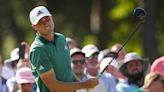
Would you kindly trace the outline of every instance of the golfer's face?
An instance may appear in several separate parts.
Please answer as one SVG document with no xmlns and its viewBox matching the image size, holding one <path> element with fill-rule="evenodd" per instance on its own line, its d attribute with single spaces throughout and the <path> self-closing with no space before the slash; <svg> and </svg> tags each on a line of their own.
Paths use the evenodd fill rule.
<svg viewBox="0 0 164 92">
<path fill-rule="evenodd" d="M 54 30 L 54 25 L 53 20 L 51 16 L 46 16 L 42 18 L 41 18 L 38 23 L 37 22 L 35 29 L 36 27 L 37 32 L 38 30 L 40 34 L 46 35 L 53 32 Z"/>
</svg>

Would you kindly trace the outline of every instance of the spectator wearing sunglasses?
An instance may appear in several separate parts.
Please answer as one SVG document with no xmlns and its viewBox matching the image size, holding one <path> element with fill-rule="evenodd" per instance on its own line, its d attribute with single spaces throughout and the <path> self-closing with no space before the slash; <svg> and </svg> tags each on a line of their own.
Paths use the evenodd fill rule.
<svg viewBox="0 0 164 92">
<path fill-rule="evenodd" d="M 98 72 L 98 56 L 99 52 L 98 48 L 94 45 L 92 44 L 88 44 L 90 45 L 87 45 L 82 48 L 82 52 L 85 53 L 86 59 L 87 69 L 88 67 L 87 71 L 90 75 L 95 76 L 97 76 Z"/>
<path fill-rule="evenodd" d="M 86 75 L 85 73 L 84 75 L 84 70 L 86 65 L 85 62 L 86 58 L 85 60 L 85 54 L 82 52 L 81 51 L 79 48 L 74 48 L 70 50 L 71 60 L 71 66 L 74 73 L 73 73 L 76 80 L 77 81 L 84 81 L 88 79 Z M 92 90 L 92 92 L 106 92 L 106 90 L 104 84 L 103 85 L 102 81 L 99 80 L 99 84 L 92 89 L 80 89 L 75 92 L 88 92 Z"/>
<path fill-rule="evenodd" d="M 91 44 L 87 44 L 89 45 L 85 45 L 82 49 L 82 52 L 85 53 L 86 59 L 86 67 L 87 65 L 85 72 L 85 73 L 87 76 L 87 78 L 90 78 L 99 77 L 100 73 L 99 68 L 99 64 L 98 57 L 99 51 L 98 49 L 95 45 Z M 103 73 L 100 78 L 100 79 L 104 84 L 107 91 L 108 92 L 116 92 L 116 83 L 115 79 L 111 74 Z"/>
<path fill-rule="evenodd" d="M 76 76 L 75 76 L 77 80 L 81 80 L 85 77 L 83 72 L 85 67 L 85 54 L 81 52 L 82 51 L 78 48 L 74 48 L 70 50 L 71 60 L 71 67 L 73 71 Z"/>
<path fill-rule="evenodd" d="M 164 92 L 164 78 L 160 73 L 154 72 L 155 73 L 150 73 L 147 75 L 146 76 L 144 81 L 144 85 L 139 89 L 138 89 L 134 92 Z"/>
</svg>

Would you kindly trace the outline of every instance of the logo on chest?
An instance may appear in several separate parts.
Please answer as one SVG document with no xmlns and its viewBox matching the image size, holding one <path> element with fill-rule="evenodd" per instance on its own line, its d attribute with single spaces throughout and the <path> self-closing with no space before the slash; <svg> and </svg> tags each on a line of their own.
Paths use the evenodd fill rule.
<svg viewBox="0 0 164 92">
<path fill-rule="evenodd" d="M 68 48 L 65 44 L 64 50 L 68 50 Z"/>
</svg>

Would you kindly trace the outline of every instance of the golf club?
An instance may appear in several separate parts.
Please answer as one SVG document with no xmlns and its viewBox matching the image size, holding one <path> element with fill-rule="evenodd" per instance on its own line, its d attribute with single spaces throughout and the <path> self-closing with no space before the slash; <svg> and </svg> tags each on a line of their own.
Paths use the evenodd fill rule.
<svg viewBox="0 0 164 92">
<path fill-rule="evenodd" d="M 122 46 L 118 51 L 117 54 L 119 54 L 119 53 L 127 43 L 138 30 L 145 21 L 146 14 L 145 10 L 140 7 L 138 7 L 134 9 L 134 11 L 133 15 L 138 24 L 137 25 L 134 30 L 135 31 L 132 31 L 129 35 L 127 39 Z M 107 68 L 110 63 L 115 59 L 117 58 L 116 54 L 109 63 L 101 72 L 97 77 L 98 78 L 102 77 L 101 76 Z"/>
</svg>

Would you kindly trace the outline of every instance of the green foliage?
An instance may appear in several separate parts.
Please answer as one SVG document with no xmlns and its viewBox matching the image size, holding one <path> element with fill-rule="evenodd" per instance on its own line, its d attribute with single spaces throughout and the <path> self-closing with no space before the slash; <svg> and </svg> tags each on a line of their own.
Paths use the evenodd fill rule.
<svg viewBox="0 0 164 92">
<path fill-rule="evenodd" d="M 31 9 L 35 6 L 42 5 L 48 6 L 48 8 L 52 11 L 55 23 L 55 31 L 61 33 L 65 35 L 73 38 L 77 41 L 78 45 L 78 46 L 82 47 L 87 44 L 94 44 L 101 47 L 101 49 L 104 48 L 108 47 L 110 48 L 113 44 L 118 43 L 123 43 L 127 38 L 127 37 L 131 31 L 135 28 L 135 23 L 133 23 L 134 21 L 131 16 L 134 8 L 138 5 L 139 1 L 137 0 L 101 0 L 96 3 L 100 3 L 101 8 L 100 9 L 100 17 L 101 23 L 100 21 L 101 28 L 99 32 L 95 34 L 90 31 L 90 17 L 92 1 L 84 0 L 76 1 L 78 0 L 67 1 L 69 0 L 6 0 L 0 0 L 0 13 L 1 11 L 0 18 L 0 28 L 1 36 L 0 40 L 1 44 L 0 49 L 4 55 L 2 56 L 9 57 L 9 52 L 14 48 L 15 48 L 18 43 L 18 41 L 24 40 L 30 44 L 31 44 L 34 39 L 35 35 L 35 31 L 32 29 L 31 24 L 29 20 L 29 13 Z M 159 37 L 160 44 L 159 49 L 158 47 L 160 53 L 164 55 L 163 47 L 164 43 L 163 36 L 164 38 L 163 23 L 164 16 L 163 9 L 163 2 L 160 0 L 161 4 L 160 7 L 162 7 L 157 13 L 159 19 L 157 19 L 157 36 L 156 34 L 157 40 Z M 134 36 L 128 43 L 125 47 L 128 52 L 131 51 L 135 51 L 143 55 L 144 53 L 143 44 L 141 43 L 143 39 L 141 38 L 140 33 L 141 32 L 137 32 Z M 109 2 L 107 3 L 104 2 Z"/>
<path fill-rule="evenodd" d="M 11 34 L 6 34 L 9 36 L 4 36 L 3 39 L 4 43 L 2 45 L 2 49 L 3 55 L 4 57 L 2 58 L 10 58 L 9 55 L 10 57 L 10 52 L 14 49 L 16 44 L 15 45 L 16 41 L 15 37 Z"/>
<path fill-rule="evenodd" d="M 87 35 L 84 37 L 84 41 L 82 42 L 82 46 L 80 47 L 82 47 L 88 44 L 92 44 L 96 45 L 97 43 L 97 38 L 95 36 L 91 35 Z"/>
<path fill-rule="evenodd" d="M 161 56 L 162 55 L 164 54 L 163 45 L 164 47 L 164 34 L 161 33 L 163 32 L 160 32 L 157 34 L 159 38 L 159 43 L 162 45 L 159 45 L 158 50 Z"/>
<path fill-rule="evenodd" d="M 130 11 L 133 11 L 135 5 L 133 4 L 135 3 L 128 1 L 130 2 L 122 2 L 120 3 L 116 6 L 109 12 L 109 16 L 111 16 L 111 19 L 116 20 L 122 19 L 130 15 L 128 14 L 132 12 Z"/>
<path fill-rule="evenodd" d="M 124 22 L 120 22 L 116 28 L 113 32 L 112 37 L 113 41 L 109 42 L 107 46 L 108 46 L 109 49 L 113 44 L 118 43 L 124 44 L 126 40 L 127 40 L 129 35 L 131 34 L 135 27 L 132 27 L 135 25 L 129 26 L 130 24 L 127 22 L 128 23 Z M 127 51 L 128 52 L 135 51 L 142 54 L 143 56 L 143 51 L 141 43 L 141 38 L 138 31 L 137 33 L 136 31 L 135 35 L 132 36 L 132 37 L 125 46 L 125 47 Z"/>
</svg>

